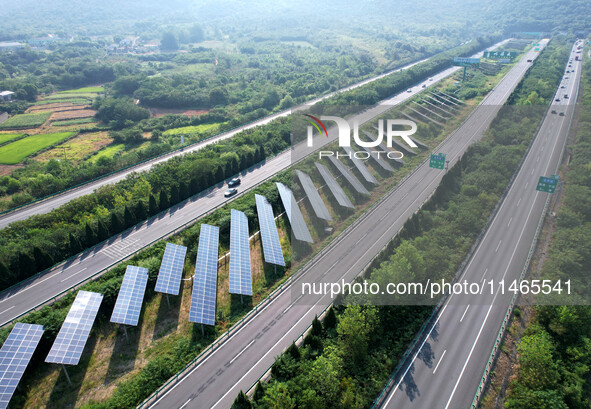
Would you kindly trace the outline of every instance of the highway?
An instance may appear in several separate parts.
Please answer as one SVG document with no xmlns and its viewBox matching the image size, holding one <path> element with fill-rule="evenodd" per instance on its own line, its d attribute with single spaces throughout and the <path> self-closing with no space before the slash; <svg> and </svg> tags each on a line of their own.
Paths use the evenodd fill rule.
<svg viewBox="0 0 591 409">
<path fill-rule="evenodd" d="M 188 201 L 175 206 L 157 217 L 150 219 L 87 250 L 42 274 L 25 281 L 10 289 L 0 293 L 0 325 L 4 325 L 22 314 L 44 302 L 52 299 L 64 291 L 115 264 L 131 256 L 141 249 L 183 228 L 186 224 L 228 202 L 222 195 L 227 186 L 219 184 L 213 188 L 192 198 Z M 240 188 L 241 193 L 257 185 L 291 165 L 293 159 L 290 150 L 286 151 L 253 169 L 240 173 L 242 181 Z M 415 86 L 412 93 L 404 92 L 394 98 L 390 105 L 379 105 L 358 115 L 360 124 L 391 108 L 395 104 L 405 101 L 425 89 L 420 86 Z M 433 77 L 433 81 L 428 81 L 429 86 L 455 71 L 457 67 L 446 70 Z M 512 75 L 512 71 L 507 75 L 510 79 Z"/>
<path fill-rule="evenodd" d="M 394 409 L 421 408 L 441 409 L 470 407 L 512 297 L 510 291 L 502 295 L 497 289 L 493 294 L 473 295 L 452 295 L 442 307 L 432 326 L 428 328 L 427 336 L 407 364 L 402 367 L 399 379 L 395 379 L 382 407 Z M 581 62 L 574 61 L 575 46 L 572 52 L 574 73 L 566 74 L 569 79 L 563 79 L 555 97 L 561 101 L 553 103 L 545 118 L 521 168 L 485 235 L 462 274 L 461 280 L 480 283 L 490 280 L 510 282 L 518 279 L 525 265 L 548 194 L 535 191 L 539 176 L 549 176 L 557 172 L 573 114 L 581 72 Z M 570 98 L 564 99 L 565 93 Z"/>
<path fill-rule="evenodd" d="M 315 315 L 319 314 L 331 301 L 328 296 L 316 295 L 307 295 L 302 298 L 296 296 L 304 283 L 352 281 L 375 255 L 392 239 L 411 215 L 418 210 L 439 184 L 443 172 L 428 167 L 428 163 L 423 163 L 408 177 L 389 193 L 375 206 L 355 222 L 322 252 L 311 260 L 293 279 L 290 286 L 267 303 L 249 320 L 242 326 L 232 329 L 231 336 L 207 355 L 189 372 L 151 402 L 150 407 L 166 409 L 173 408 L 229 408 L 240 390 L 247 390 L 270 366 L 278 356 L 308 327 Z M 455 163 L 472 143 L 480 139 L 502 105 L 531 65 L 526 60 L 536 58 L 538 53 L 530 51 L 509 72 L 457 130 L 452 133 L 440 146 L 439 151 L 446 153 L 451 165 Z"/>
<path fill-rule="evenodd" d="M 34 215 L 47 213 L 79 197 L 90 194 L 100 187 L 118 182 L 124 179 L 133 172 L 144 172 L 159 164 L 177 156 L 197 151 L 209 145 L 231 137 L 242 131 L 266 124 L 278 118 L 290 115 L 296 108 L 288 109 L 220 134 L 207 140 L 186 147 L 183 151 L 177 150 L 120 171 L 111 174 L 39 201 L 0 215 L 0 229 L 5 227 L 14 222 L 26 219 Z M 402 71 L 428 60 L 427 58 L 384 73 L 322 96 L 307 102 L 304 106 L 313 105 L 338 93 L 348 91 L 378 80 L 395 72 Z M 509 41 L 504 40 L 486 49 L 493 49 Z M 415 90 L 413 94 L 421 90 Z"/>
</svg>

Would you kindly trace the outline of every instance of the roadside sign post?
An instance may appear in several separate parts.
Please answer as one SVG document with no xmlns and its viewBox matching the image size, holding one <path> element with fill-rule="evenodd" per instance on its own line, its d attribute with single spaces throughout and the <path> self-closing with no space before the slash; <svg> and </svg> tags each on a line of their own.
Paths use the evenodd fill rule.
<svg viewBox="0 0 591 409">
<path fill-rule="evenodd" d="M 443 170 L 445 168 L 446 164 L 446 155 L 442 153 L 438 153 L 440 154 L 431 154 L 430 156 L 429 167 L 432 168 Z"/>
<path fill-rule="evenodd" d="M 539 179 L 536 189 L 538 191 L 544 192 L 552 194 L 555 193 L 556 187 L 559 181 L 559 177 L 557 175 L 553 175 L 550 177 L 540 176 Z"/>
</svg>

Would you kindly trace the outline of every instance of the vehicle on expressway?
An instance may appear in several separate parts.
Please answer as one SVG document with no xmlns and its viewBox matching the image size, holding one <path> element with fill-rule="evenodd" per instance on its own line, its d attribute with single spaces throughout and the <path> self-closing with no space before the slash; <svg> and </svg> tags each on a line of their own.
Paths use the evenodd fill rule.
<svg viewBox="0 0 591 409">
<path fill-rule="evenodd" d="M 239 178 L 232 178 L 228 183 L 228 187 L 234 187 L 240 185 L 241 181 L 241 179 Z"/>
<path fill-rule="evenodd" d="M 230 197 L 234 195 L 238 192 L 238 189 L 234 188 L 229 188 L 231 189 L 226 190 L 224 194 L 224 197 Z"/>
</svg>

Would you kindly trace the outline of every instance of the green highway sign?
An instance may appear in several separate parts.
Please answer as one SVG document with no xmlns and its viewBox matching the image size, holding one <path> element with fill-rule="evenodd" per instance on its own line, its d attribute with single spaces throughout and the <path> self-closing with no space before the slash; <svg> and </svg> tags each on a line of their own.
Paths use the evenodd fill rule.
<svg viewBox="0 0 591 409">
<path fill-rule="evenodd" d="M 458 57 L 454 57 L 453 61 L 453 65 L 455 66 L 468 67 L 478 67 L 480 63 L 480 58 L 474 58 Z"/>
<path fill-rule="evenodd" d="M 536 189 L 538 191 L 549 193 L 554 193 L 556 189 L 556 187 L 559 181 L 559 177 L 556 175 L 552 175 L 552 177 L 548 177 L 542 176 L 539 179 Z"/>
<path fill-rule="evenodd" d="M 431 154 L 430 156 L 429 167 L 431 168 L 440 169 L 444 169 L 445 166 L 446 156 L 445 154 L 440 153 L 438 154 Z"/>
<path fill-rule="evenodd" d="M 484 58 L 491 59 L 507 58 L 512 59 L 516 57 L 517 56 L 517 52 L 507 51 L 485 51 L 484 54 Z"/>
</svg>

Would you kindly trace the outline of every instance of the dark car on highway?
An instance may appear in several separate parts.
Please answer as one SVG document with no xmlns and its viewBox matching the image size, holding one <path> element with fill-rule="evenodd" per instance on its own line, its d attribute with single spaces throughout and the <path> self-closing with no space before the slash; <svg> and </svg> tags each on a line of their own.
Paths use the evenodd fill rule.
<svg viewBox="0 0 591 409">
<path fill-rule="evenodd" d="M 241 179 L 239 178 L 233 178 L 228 182 L 228 186 L 230 187 L 234 187 L 240 185 L 241 181 Z"/>
</svg>

